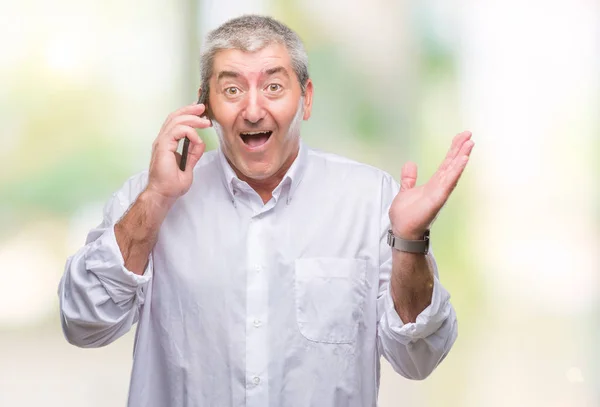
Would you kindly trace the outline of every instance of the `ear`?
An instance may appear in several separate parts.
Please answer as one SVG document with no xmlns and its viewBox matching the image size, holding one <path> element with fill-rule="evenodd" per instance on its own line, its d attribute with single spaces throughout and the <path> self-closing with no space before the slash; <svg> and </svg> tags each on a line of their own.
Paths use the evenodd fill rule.
<svg viewBox="0 0 600 407">
<path fill-rule="evenodd" d="M 311 114 L 312 104 L 313 88 L 313 84 L 311 79 L 308 79 L 306 85 L 304 99 L 304 111 L 303 120 L 307 120 L 310 118 Z"/>
</svg>

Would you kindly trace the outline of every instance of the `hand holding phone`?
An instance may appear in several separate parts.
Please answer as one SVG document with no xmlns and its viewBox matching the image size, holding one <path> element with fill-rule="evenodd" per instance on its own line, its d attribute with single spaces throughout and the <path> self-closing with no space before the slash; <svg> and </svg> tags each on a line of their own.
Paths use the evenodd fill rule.
<svg viewBox="0 0 600 407">
<path fill-rule="evenodd" d="M 179 167 L 181 171 L 185 171 L 185 169 L 187 161 L 188 152 L 190 141 L 186 136 L 183 142 L 183 144 L 181 158 Z M 203 94 L 204 93 L 200 92 L 197 104 L 206 103 L 203 99 Z M 205 109 L 205 113 L 199 117 L 206 117 L 206 111 Z"/>
<path fill-rule="evenodd" d="M 168 115 L 152 146 L 152 156 L 150 161 L 148 183 L 147 188 L 155 191 L 165 198 L 176 199 L 188 191 L 193 181 L 193 168 L 203 155 L 206 146 L 197 133 L 197 129 L 207 128 L 211 126 L 211 121 L 204 117 L 205 105 L 193 104 L 182 107 Z M 180 167 L 181 156 L 178 152 L 178 146 L 187 136 L 189 145 L 185 155 L 186 162 L 185 167 Z"/>
</svg>

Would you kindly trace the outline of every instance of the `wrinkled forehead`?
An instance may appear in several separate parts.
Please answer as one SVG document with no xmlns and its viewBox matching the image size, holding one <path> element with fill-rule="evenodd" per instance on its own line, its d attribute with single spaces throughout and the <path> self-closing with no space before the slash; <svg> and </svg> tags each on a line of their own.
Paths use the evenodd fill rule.
<svg viewBox="0 0 600 407">
<path fill-rule="evenodd" d="M 215 55 L 213 66 L 211 81 L 218 81 L 228 78 L 236 77 L 250 81 L 258 80 L 265 76 L 280 75 L 292 78 L 293 72 L 290 55 L 287 49 L 284 45 L 278 43 L 274 43 L 255 51 L 246 51 L 238 49 L 227 49 L 218 51 Z"/>
</svg>

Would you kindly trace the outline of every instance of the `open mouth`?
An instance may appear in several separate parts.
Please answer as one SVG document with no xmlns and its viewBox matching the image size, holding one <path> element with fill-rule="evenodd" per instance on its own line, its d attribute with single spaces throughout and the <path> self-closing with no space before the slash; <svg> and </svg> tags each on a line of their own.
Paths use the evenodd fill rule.
<svg viewBox="0 0 600 407">
<path fill-rule="evenodd" d="M 251 148 L 257 148 L 265 144 L 269 139 L 273 132 L 271 131 L 253 131 L 251 132 L 244 132 L 240 133 L 241 138 L 246 145 Z"/>
</svg>

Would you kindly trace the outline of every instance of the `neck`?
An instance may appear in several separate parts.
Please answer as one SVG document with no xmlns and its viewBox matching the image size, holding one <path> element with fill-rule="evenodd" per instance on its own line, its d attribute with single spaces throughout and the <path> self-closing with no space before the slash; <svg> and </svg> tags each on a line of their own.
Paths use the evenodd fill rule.
<svg viewBox="0 0 600 407">
<path fill-rule="evenodd" d="M 289 169 L 298 155 L 299 151 L 299 142 L 294 151 L 287 159 L 276 173 L 269 177 L 264 179 L 257 179 L 249 178 L 240 172 L 230 163 L 232 168 L 240 180 L 247 182 L 260 196 L 265 205 L 272 197 L 273 190 L 278 186 Z"/>
</svg>

